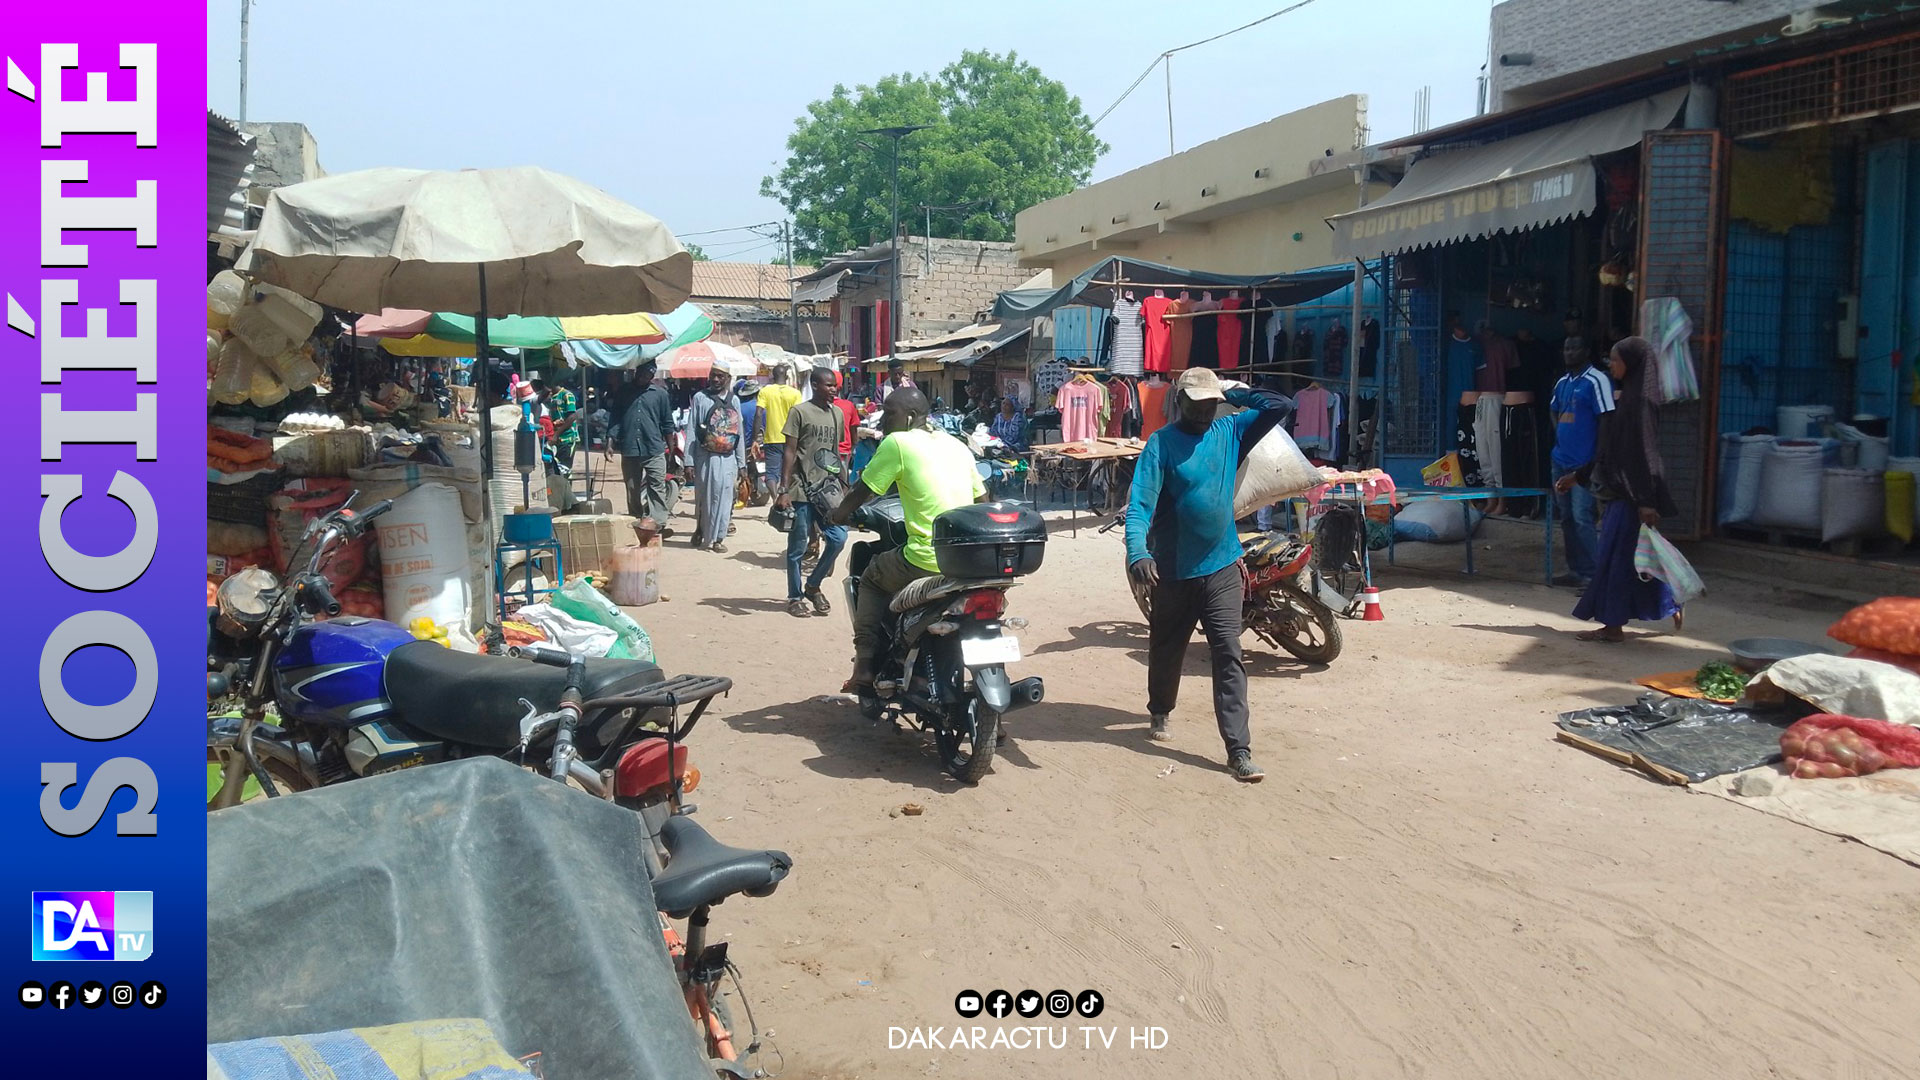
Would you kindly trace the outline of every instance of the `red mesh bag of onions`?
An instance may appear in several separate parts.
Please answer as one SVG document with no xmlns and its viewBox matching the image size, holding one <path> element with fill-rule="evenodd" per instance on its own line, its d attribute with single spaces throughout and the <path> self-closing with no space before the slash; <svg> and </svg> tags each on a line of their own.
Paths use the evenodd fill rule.
<svg viewBox="0 0 1920 1080">
<path fill-rule="evenodd" d="M 1920 728 L 1877 720 L 1817 713 L 1796 722 L 1781 735 L 1781 747 L 1787 764 L 1796 778 L 1832 778 L 1862 776 L 1891 767 L 1920 767 Z"/>
</svg>

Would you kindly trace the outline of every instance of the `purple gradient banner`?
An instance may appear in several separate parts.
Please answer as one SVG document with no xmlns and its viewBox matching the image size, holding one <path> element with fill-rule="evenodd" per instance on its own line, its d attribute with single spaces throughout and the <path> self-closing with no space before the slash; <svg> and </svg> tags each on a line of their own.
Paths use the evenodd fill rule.
<svg viewBox="0 0 1920 1080">
<path fill-rule="evenodd" d="M 5 632 L 17 696 L 0 767 L 0 824 L 8 841 L 0 898 L 16 906 L 17 940 L 0 940 L 0 957 L 11 957 L 1 1006 L 10 1075 L 198 1074 L 205 1066 L 205 927 L 204 688 L 196 683 L 205 631 L 202 582 L 205 542 L 203 303 L 205 258 L 204 8 L 106 0 L 88 5 L 12 4 L 0 42 L 7 64 L 7 91 L 0 105 L 0 160 L 8 212 L 0 222 L 0 290 L 6 294 L 7 329 L 0 331 L 12 420 L 0 426 L 10 538 Z"/>
</svg>

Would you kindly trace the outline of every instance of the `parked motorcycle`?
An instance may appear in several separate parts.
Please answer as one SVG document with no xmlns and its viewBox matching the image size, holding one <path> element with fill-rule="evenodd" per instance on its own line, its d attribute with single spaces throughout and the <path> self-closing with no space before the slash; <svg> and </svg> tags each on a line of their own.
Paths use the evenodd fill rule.
<svg viewBox="0 0 1920 1080">
<path fill-rule="evenodd" d="M 1005 616 L 1007 590 L 1041 565 L 1046 538 L 1045 521 L 1033 510 L 1011 501 L 959 507 L 935 518 L 933 542 L 941 573 L 916 580 L 895 595 L 877 659 L 872 694 L 861 696 L 862 713 L 871 719 L 908 719 L 933 735 L 944 767 L 956 778 L 975 784 L 990 771 L 1004 714 L 1043 701 L 1044 682 L 1036 676 L 1010 683 L 1005 667 L 1022 659 L 1018 638 L 1007 631 L 1024 629 L 1025 619 Z M 860 577 L 873 557 L 906 544 L 906 526 L 898 497 L 889 497 L 864 503 L 854 515 L 854 524 L 878 538 L 853 543 L 844 584 L 849 617 L 857 606 Z"/>
<path fill-rule="evenodd" d="M 391 503 L 381 502 L 358 514 L 346 506 L 315 520 L 289 564 L 311 550 L 303 569 L 284 584 L 264 569 L 246 570 L 222 582 L 208 616 L 208 762 L 221 768 L 221 785 L 209 800 L 209 810 L 237 804 L 250 774 L 268 797 L 449 759 L 477 756 L 520 757 L 557 748 L 558 724 L 546 724 L 529 735 L 524 726 L 565 707 L 566 673 L 502 657 L 459 653 L 383 620 L 337 616 L 341 609 L 321 571 L 341 545 L 362 536 Z M 577 739 L 566 757 L 552 756 L 549 765 L 601 797 L 638 797 L 656 770 L 663 717 L 668 750 L 685 738 L 713 698 L 732 687 L 726 678 L 688 675 L 666 678 L 657 665 L 640 660 L 586 660 L 579 684 Z"/>
<path fill-rule="evenodd" d="M 1327 665 L 1337 658 L 1343 647 L 1342 631 L 1327 597 L 1339 595 L 1323 582 L 1314 563 L 1314 548 L 1307 540 L 1282 532 L 1255 531 L 1239 533 L 1246 570 L 1243 598 L 1243 625 L 1271 647 L 1280 648 L 1310 664 Z M 1130 579 L 1130 587 L 1144 619 L 1151 623 L 1151 589 Z M 1129 514 L 1125 507 L 1101 529 L 1102 533 L 1124 528 Z"/>
</svg>

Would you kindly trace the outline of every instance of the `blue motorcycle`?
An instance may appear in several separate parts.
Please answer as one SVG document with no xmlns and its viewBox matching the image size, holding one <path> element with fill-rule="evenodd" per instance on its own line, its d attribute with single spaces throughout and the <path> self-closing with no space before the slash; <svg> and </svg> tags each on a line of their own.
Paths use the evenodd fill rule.
<svg viewBox="0 0 1920 1080">
<path fill-rule="evenodd" d="M 729 678 L 687 675 L 669 678 L 650 661 L 597 659 L 561 666 L 530 649 L 527 660 L 456 652 L 384 620 L 340 615 L 341 608 L 321 570 L 341 545 L 361 537 L 392 504 L 384 501 L 359 512 L 344 507 L 315 520 L 288 565 L 310 550 L 304 568 L 284 583 L 265 570 L 247 569 L 223 581 L 208 614 L 208 764 L 220 774 L 208 810 L 234 806 L 247 796 L 250 778 L 267 798 L 451 759 L 490 755 L 519 761 L 543 773 L 553 769 L 595 795 L 634 807 L 678 797 L 679 780 L 668 763 L 685 760 L 678 748 L 715 697 L 731 689 Z M 555 753 L 556 715 L 570 711 L 576 721 L 565 726 L 565 753 Z"/>
</svg>

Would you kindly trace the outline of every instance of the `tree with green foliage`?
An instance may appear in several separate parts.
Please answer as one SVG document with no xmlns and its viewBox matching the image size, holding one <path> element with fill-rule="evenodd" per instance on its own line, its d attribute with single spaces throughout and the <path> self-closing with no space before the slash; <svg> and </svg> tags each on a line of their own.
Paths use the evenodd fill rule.
<svg viewBox="0 0 1920 1080">
<path fill-rule="evenodd" d="M 699 244 L 687 242 L 683 242 L 683 247 L 691 256 L 694 261 L 709 261 L 710 257 Z"/>
<path fill-rule="evenodd" d="M 1097 138 L 1078 98 L 1016 54 L 969 51 L 936 75 L 894 74 L 851 90 L 838 84 L 830 97 L 812 103 L 787 141 L 788 159 L 777 175 L 762 179 L 761 194 L 779 201 L 794 218 L 796 256 L 817 257 L 885 239 L 892 221 L 892 139 L 860 133 L 871 129 L 920 124 L 933 125 L 902 139 L 899 178 L 902 227 L 925 221 L 925 206 L 935 207 L 932 231 L 942 237 L 996 241 L 1011 240 L 1015 214 L 1031 205 L 1069 193 L 1087 180 L 1106 145 Z"/>
</svg>

